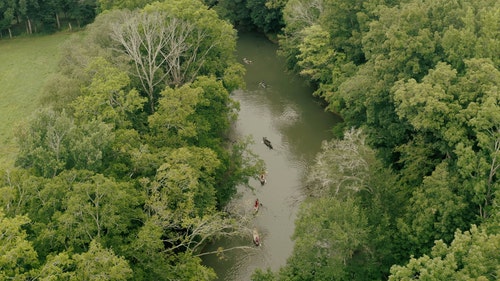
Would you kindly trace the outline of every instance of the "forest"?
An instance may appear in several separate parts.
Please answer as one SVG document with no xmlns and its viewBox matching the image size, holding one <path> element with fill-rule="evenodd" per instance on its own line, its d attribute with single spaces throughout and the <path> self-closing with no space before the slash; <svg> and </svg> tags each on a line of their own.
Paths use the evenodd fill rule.
<svg viewBox="0 0 500 281">
<path fill-rule="evenodd" d="M 87 24 L 93 21 L 98 12 L 96 0 L 4 0 L 0 2 L 0 38 L 7 36 L 10 38 L 24 34 L 30 35 L 38 33 L 42 33 L 46 34 L 64 29 L 82 28 Z"/>
<path fill-rule="evenodd" d="M 40 110 L 17 130 L 19 150 L 15 167 L 0 172 L 0 280 L 215 280 L 215 272 L 201 263 L 204 244 L 216 238 L 238 236 L 246 231 L 245 218 L 230 210 L 229 203 L 239 185 L 244 185 L 266 166 L 248 149 L 249 139 L 231 140 L 228 133 L 239 111 L 229 93 L 243 86 L 244 67 L 235 59 L 237 30 L 252 30 L 264 33 L 279 45 L 279 55 L 285 58 L 288 69 L 305 76 L 315 88 L 314 95 L 326 101 L 326 110 L 339 114 L 344 121 L 333 129 L 337 138 L 325 141 L 308 173 L 293 238 L 295 244 L 292 255 L 280 270 L 258 269 L 251 280 L 498 280 L 500 276 L 500 185 L 498 173 L 500 165 L 500 2 L 493 0 L 172 0 L 160 2 L 137 0 L 58 1 L 10 1 L 0 4 L 0 32 L 7 35 L 14 26 L 38 24 L 48 32 L 58 29 L 58 15 L 88 23 L 64 48 L 58 72 L 46 84 Z M 63 8 L 92 7 L 93 13 L 83 15 Z M 50 2 L 52 8 L 43 17 L 39 8 Z"/>
</svg>

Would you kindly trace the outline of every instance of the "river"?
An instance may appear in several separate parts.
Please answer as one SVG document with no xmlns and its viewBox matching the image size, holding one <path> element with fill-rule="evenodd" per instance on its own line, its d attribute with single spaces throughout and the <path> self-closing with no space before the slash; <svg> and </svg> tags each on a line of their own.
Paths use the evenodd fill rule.
<svg viewBox="0 0 500 281">
<path fill-rule="evenodd" d="M 256 180 L 251 180 L 254 191 L 240 187 L 237 204 L 243 208 L 251 208 L 255 199 L 259 199 L 262 206 L 249 227 L 258 229 L 261 236 L 262 246 L 249 251 L 237 250 L 225 254 L 223 260 L 213 255 L 204 258 L 204 264 L 213 267 L 221 281 L 248 281 L 256 268 L 277 270 L 284 265 L 293 248 L 291 237 L 293 231 L 303 179 L 306 169 L 312 162 L 316 153 L 320 150 L 321 142 L 332 138 L 331 127 L 340 120 L 334 115 L 324 111 L 319 100 L 312 97 L 312 90 L 301 77 L 286 72 L 284 60 L 276 55 L 277 46 L 260 34 L 244 33 L 239 35 L 237 50 L 240 61 L 245 64 L 247 71 L 245 78 L 247 89 L 233 92 L 232 97 L 239 102 L 241 108 L 234 132 L 240 137 L 251 136 L 254 141 L 251 150 L 265 161 L 268 174 L 267 183 L 263 186 Z M 219 241 L 209 246 L 209 251 L 221 247 L 227 248 L 240 245 L 252 245 L 250 232 L 248 238 L 234 241 Z M 264 135 L 270 140 L 274 148 L 270 150 L 261 142 Z"/>
</svg>

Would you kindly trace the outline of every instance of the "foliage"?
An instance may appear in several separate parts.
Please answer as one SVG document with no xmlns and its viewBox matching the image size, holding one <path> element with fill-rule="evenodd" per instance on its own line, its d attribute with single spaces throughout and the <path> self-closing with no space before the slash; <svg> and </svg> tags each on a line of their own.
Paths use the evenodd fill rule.
<svg viewBox="0 0 500 281">
<path fill-rule="evenodd" d="M 231 22 L 237 29 L 242 31 L 257 30 L 264 33 L 271 34 L 279 33 L 284 25 L 282 11 L 285 3 L 281 1 L 257 0 L 221 0 L 217 1 L 204 1 L 214 8 L 221 17 Z"/>
<path fill-rule="evenodd" d="M 100 15 L 86 31 L 73 37 L 64 49 L 60 69 L 45 89 L 44 103 L 49 106 L 41 109 L 17 129 L 20 151 L 17 157 L 17 169 L 1 170 L 0 201 L 5 208 L 5 220 L 2 212 L 2 226 L 20 222 L 13 233 L 25 256 L 3 267 L 1 275 L 15 278 L 49 280 L 214 280 L 214 270 L 203 266 L 199 256 L 210 254 L 203 252 L 204 245 L 211 239 L 243 235 L 246 219 L 221 211 L 236 191 L 236 185 L 245 182 L 263 168 L 263 163 L 248 151 L 248 141 L 228 142 L 227 135 L 239 107 L 230 97 L 229 92 L 243 86 L 244 68 L 236 62 L 234 55 L 236 34 L 233 28 L 200 2 L 193 0 L 156 3 L 135 11 L 110 11 Z M 140 36 L 147 35 L 141 27 L 151 26 L 150 36 L 160 36 L 151 19 L 162 21 L 179 35 L 179 45 L 163 45 L 161 52 L 172 53 L 152 76 L 153 89 L 151 97 L 141 84 L 149 81 L 139 79 L 133 61 L 117 38 L 118 26 L 131 19 L 130 30 L 140 30 Z M 139 63 L 149 54 L 142 44 L 137 54 Z M 170 77 L 157 80 L 164 72 Z M 152 40 L 150 46 L 158 45 L 158 41 Z"/>
<path fill-rule="evenodd" d="M 459 185 L 454 177 L 449 173 L 447 163 L 444 162 L 437 166 L 431 176 L 425 177 L 421 188 L 417 189 L 410 200 L 410 205 L 408 209 L 409 223 L 401 225 L 403 235 L 407 238 L 411 248 L 410 253 L 417 255 L 429 252 L 434 241 L 440 239 L 447 243 L 452 242 L 454 230 L 459 229 L 466 229 L 469 225 L 465 221 L 471 221 L 470 214 L 471 210 L 469 209 L 463 196 L 458 195 L 455 187 Z"/>
<path fill-rule="evenodd" d="M 275 34 L 280 32 L 284 24 L 283 20 L 282 11 L 284 4 L 275 2 L 276 3 L 270 3 L 273 1 L 265 0 L 246 0 L 246 6 L 249 10 L 249 15 L 254 26 L 260 31 L 267 34 Z"/>
<path fill-rule="evenodd" d="M 289 0 L 283 11 L 286 25 L 280 39 L 280 54 L 284 56 L 290 68 L 312 80 L 317 88 L 315 93 L 328 102 L 328 109 L 341 115 L 344 119 L 345 137 L 353 138 L 351 127 L 362 128 L 366 138 L 361 146 L 356 142 L 333 141 L 326 143 L 309 175 L 307 193 L 315 197 L 334 196 L 338 199 L 356 197 L 356 204 L 367 209 L 368 226 L 373 227 L 373 234 L 370 238 L 371 258 L 362 262 L 369 268 L 380 262 L 382 280 L 391 264 L 404 264 L 408 256 L 423 256 L 419 259 L 413 258 L 406 269 L 398 268 L 399 278 L 403 280 L 423 276 L 432 270 L 438 270 L 428 280 L 464 279 L 466 275 L 455 275 L 460 269 L 473 261 L 458 261 L 456 265 L 452 255 L 444 262 L 444 255 L 429 257 L 432 246 L 437 239 L 452 244 L 458 233 L 465 232 L 474 224 L 480 224 L 496 235 L 498 183 L 499 69 L 498 57 L 492 54 L 498 47 L 498 21 L 491 20 L 499 14 L 500 7 L 497 1 L 351 1 Z M 305 261 L 290 260 L 286 268 Z M 491 276 L 473 275 L 469 278 L 491 278 Z M 296 271 L 288 277 L 299 276 L 304 272 Z M 390 184 L 380 179 L 384 176 L 389 179 Z M 270 278 L 268 274 L 262 274 L 258 278 Z M 366 144 L 372 148 L 360 150 Z M 415 272 L 425 267 L 428 271 Z"/>
<path fill-rule="evenodd" d="M 101 9 L 140 8 L 132 11 L 111 10 L 99 15 L 83 36 L 77 36 L 67 45 L 60 71 L 46 88 L 46 100 L 54 109 L 42 109 L 18 131 L 20 151 L 17 162 L 21 169 L 2 172 L 1 201 L 3 207 L 2 224 L 21 248 L 9 247 L 27 258 L 3 260 L 2 277 L 49 279 L 53 275 L 72 280 L 84 273 L 112 273 L 95 278 L 150 280 L 214 280 L 214 272 L 200 264 L 203 243 L 211 238 L 238 235 L 243 220 L 220 211 L 235 193 L 235 185 L 245 183 L 265 166 L 248 149 L 248 139 L 229 143 L 224 139 L 238 106 L 229 97 L 230 91 L 243 86 L 244 69 L 234 58 L 236 32 L 216 12 L 241 28 L 256 29 L 266 32 L 279 32 L 280 51 L 288 66 L 310 79 L 318 95 L 328 101 L 327 109 L 343 115 L 344 139 L 325 142 L 308 176 L 305 204 L 300 209 L 294 238 L 297 243 L 287 265 L 277 273 L 257 271 L 253 280 L 385 280 L 392 265 L 390 280 L 429 279 L 462 279 L 493 280 L 498 274 L 498 219 L 499 93 L 499 1 L 291 0 L 205 1 L 209 7 L 197 0 L 155 1 L 99 1 Z M 83 23 L 93 17 L 92 1 L 41 3 L 40 1 L 0 2 L 0 30 L 9 32 L 15 15 L 30 33 L 57 27 L 57 15 L 64 14 Z M 95 264 L 96 256 L 110 263 Z"/>
<path fill-rule="evenodd" d="M 276 279 L 272 271 L 268 268 L 265 272 L 261 269 L 256 269 L 254 273 L 252 274 L 251 279 L 253 281 L 272 281 L 276 280 Z"/>
<path fill-rule="evenodd" d="M 148 5 L 141 11 L 124 12 L 112 26 L 111 38 L 117 43 L 119 52 L 125 55 L 133 64 L 134 68 L 131 73 L 139 79 L 142 88 L 149 100 L 151 113 L 155 111 L 159 89 L 166 86 L 177 86 L 194 81 L 198 75 L 214 75 L 221 78 L 226 68 L 236 62 L 232 59 L 235 46 L 235 33 L 231 26 L 218 18 L 214 11 L 204 9 L 203 4 L 197 0 L 181 1 L 175 1 L 159 2 Z M 192 15 L 196 13 L 196 18 Z"/>
<path fill-rule="evenodd" d="M 71 255 L 71 253 L 66 252 L 62 252 L 55 256 L 50 256 L 44 266 L 38 272 L 37 277 L 41 280 L 117 280 L 129 280 L 132 274 L 132 272 L 126 260 L 122 257 L 116 256 L 112 250 L 103 248 L 101 244 L 95 240 L 93 240 L 88 251 L 84 253 Z"/>
<path fill-rule="evenodd" d="M 27 239 L 27 235 L 22 226 L 30 222 L 30 220 L 25 216 L 16 216 L 12 218 L 6 217 L 3 211 L 0 208 L 0 277 L 5 280 L 9 279 L 20 280 L 25 279 L 29 271 L 29 270 L 37 264 L 37 254 L 33 247 L 31 242 Z"/>
<path fill-rule="evenodd" d="M 87 70 L 92 78 L 91 83 L 82 90 L 82 93 L 72 104 L 74 108 L 75 118 L 82 122 L 97 119 L 109 124 L 114 124 L 116 128 L 126 128 L 132 125 L 129 119 L 130 115 L 142 110 L 145 99 L 139 96 L 139 93 L 134 89 L 127 91 L 126 87 L 130 86 L 130 80 L 127 73 L 116 68 L 102 58 L 99 57 L 90 63 Z"/>
<path fill-rule="evenodd" d="M 99 7 L 101 11 L 106 12 L 104 11 L 115 10 L 131 10 L 138 9 L 142 8 L 148 4 L 149 4 L 155 1 L 149 0 L 98 0 Z"/>
<path fill-rule="evenodd" d="M 33 118 L 31 123 L 25 127 L 20 128 L 17 134 L 20 144 L 20 150 L 17 161 L 18 165 L 23 167 L 32 169 L 36 176 L 53 177 L 65 169 L 78 168 L 85 168 L 91 170 L 98 171 L 102 169 L 103 161 L 103 157 L 113 135 L 109 126 L 101 122 L 93 120 L 78 127 L 73 120 L 65 112 L 57 113 L 49 109 L 41 109 Z"/>
<path fill-rule="evenodd" d="M 196 136 L 196 123 L 188 118 L 195 114 L 195 107 L 199 102 L 202 91 L 202 88 L 194 88 L 189 85 L 183 85 L 182 87 L 173 89 L 172 88 L 168 88 L 161 92 L 161 97 L 159 100 L 158 110 L 148 118 L 149 126 L 151 128 L 153 137 L 157 137 L 160 142 L 158 145 L 172 146 L 178 144 L 182 144 L 182 141 L 187 138 Z"/>
<path fill-rule="evenodd" d="M 21 1 L 9 0 L 0 2 L 0 36 L 6 30 L 10 38 L 11 36 L 20 34 L 23 25 L 26 28 L 25 33 L 30 35 L 37 32 L 50 33 L 62 29 L 61 20 L 63 19 L 68 22 L 69 28 L 71 30 L 71 23 L 76 23 L 77 27 L 90 23 L 96 15 L 95 9 L 96 7 L 96 0 L 86 0 L 82 1 L 74 0 L 67 0 L 63 1 L 59 0 L 50 1 L 36 0 L 27 0 Z"/>
<path fill-rule="evenodd" d="M 500 270 L 500 263 L 498 252 L 500 249 L 500 236 L 497 234 L 489 234 L 480 227 L 473 225 L 469 231 L 462 232 L 460 231 L 455 232 L 454 240 L 448 245 L 441 240 L 437 240 L 430 254 L 417 258 L 412 257 L 406 265 L 402 266 L 392 266 L 390 280 L 411 280 L 415 278 L 429 280 L 496 280 Z"/>
<path fill-rule="evenodd" d="M 303 204 L 298 216 L 294 236 L 295 243 L 294 251 L 285 268 L 280 274 L 282 280 L 324 280 L 328 279 L 341 280 L 348 280 L 351 275 L 351 262 L 357 255 L 363 255 L 367 243 L 368 233 L 367 220 L 360 209 L 355 205 L 354 200 L 350 199 L 343 201 L 330 197 L 323 197 L 308 203 Z"/>
</svg>

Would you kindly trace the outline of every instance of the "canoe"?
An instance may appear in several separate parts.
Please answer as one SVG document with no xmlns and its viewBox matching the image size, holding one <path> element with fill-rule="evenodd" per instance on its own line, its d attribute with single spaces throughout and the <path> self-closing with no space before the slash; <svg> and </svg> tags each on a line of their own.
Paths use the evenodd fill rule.
<svg viewBox="0 0 500 281">
<path fill-rule="evenodd" d="M 254 205 L 254 213 L 257 213 L 259 210 L 261 204 L 260 203 L 258 199 L 256 199 Z"/>
<path fill-rule="evenodd" d="M 273 147 L 270 141 L 265 137 L 263 137 L 263 142 L 268 148 L 273 149 Z"/>
<path fill-rule="evenodd" d="M 262 185 L 263 185 L 267 182 L 266 177 L 264 173 L 263 173 L 259 175 L 259 180 L 261 184 Z"/>
<path fill-rule="evenodd" d="M 256 246 L 261 246 L 260 237 L 258 232 L 257 229 L 254 229 L 253 232 L 253 241 Z"/>
<path fill-rule="evenodd" d="M 262 245 L 260 241 L 260 239 L 259 232 L 254 227 L 253 234 L 253 242 L 255 245 L 256 246 L 260 246 Z"/>
</svg>

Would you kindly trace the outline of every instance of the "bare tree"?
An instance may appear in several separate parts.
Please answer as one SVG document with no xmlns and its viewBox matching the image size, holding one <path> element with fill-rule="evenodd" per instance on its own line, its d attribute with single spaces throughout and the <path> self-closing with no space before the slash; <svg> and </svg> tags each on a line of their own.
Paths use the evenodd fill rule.
<svg viewBox="0 0 500 281">
<path fill-rule="evenodd" d="M 288 24 L 292 25 L 293 24 L 301 23 L 302 28 L 310 26 L 317 24 L 318 20 L 324 9 L 324 0 L 312 0 L 304 1 L 298 0 L 300 1 L 291 1 L 286 7 L 285 18 Z"/>
<path fill-rule="evenodd" d="M 158 12 L 143 13 L 137 12 L 124 13 L 123 21 L 113 25 L 111 38 L 120 44 L 119 51 L 127 55 L 134 64 L 135 68 L 133 74 L 138 77 L 149 99 L 151 109 L 154 113 L 155 101 L 155 94 L 159 85 L 178 86 L 188 82 L 192 82 L 198 75 L 200 70 L 203 66 L 207 55 L 218 44 L 216 39 L 209 42 L 207 32 L 191 23 L 174 17 L 170 17 L 164 13 Z"/>
<path fill-rule="evenodd" d="M 165 25 L 165 17 L 158 13 L 152 13 L 147 15 L 143 13 L 131 12 L 124 14 L 124 21 L 113 25 L 111 37 L 119 43 L 122 48 L 118 51 L 125 53 L 133 62 L 135 66 L 135 71 L 133 74 L 139 78 L 145 92 L 147 93 L 152 111 L 154 112 L 154 95 L 155 87 L 164 80 L 168 73 L 162 73 L 161 70 L 166 60 L 164 50 L 172 39 L 174 33 L 170 29 L 174 27 L 174 24 Z"/>
<path fill-rule="evenodd" d="M 252 216 L 251 214 L 238 212 L 234 207 L 230 207 L 223 212 L 215 211 L 202 215 L 193 215 L 188 207 L 181 210 L 172 210 L 168 208 L 168 201 L 173 199 L 166 198 L 162 191 L 155 188 L 151 188 L 152 193 L 147 205 L 150 212 L 150 218 L 152 222 L 163 229 L 168 234 L 164 236 L 163 241 L 165 244 L 170 246 L 164 249 L 165 252 L 174 252 L 182 249 L 194 255 L 199 256 L 214 254 L 221 254 L 224 252 L 238 249 L 243 250 L 252 248 L 242 245 L 233 247 L 226 249 L 219 249 L 216 251 L 204 252 L 203 249 L 207 242 L 216 239 L 243 237 L 251 233 L 249 227 Z"/>
<path fill-rule="evenodd" d="M 369 183 L 369 173 L 370 165 L 367 160 L 373 158 L 373 152 L 364 144 L 364 137 L 361 130 L 352 129 L 345 132 L 344 140 L 333 140 L 329 142 L 324 142 L 322 146 L 322 152 L 317 155 L 314 166 L 310 170 L 307 180 L 307 195 L 313 197 L 322 197 L 327 195 L 338 196 L 346 192 L 356 192 L 363 190 L 373 192 L 372 188 Z"/>
</svg>

